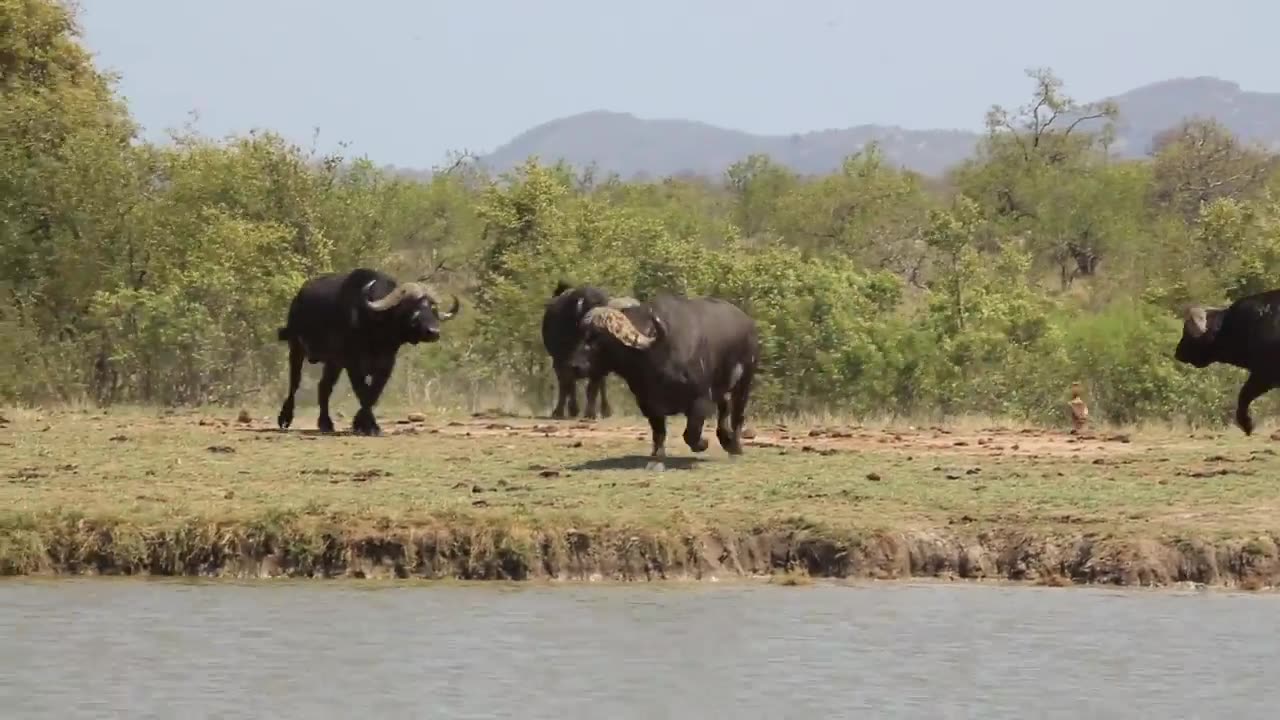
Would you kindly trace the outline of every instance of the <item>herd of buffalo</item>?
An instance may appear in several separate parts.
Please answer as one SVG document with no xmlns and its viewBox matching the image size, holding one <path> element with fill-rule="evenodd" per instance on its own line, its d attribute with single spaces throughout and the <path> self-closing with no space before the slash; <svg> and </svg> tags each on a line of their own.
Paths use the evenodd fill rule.
<svg viewBox="0 0 1280 720">
<path fill-rule="evenodd" d="M 665 454 L 666 417 L 683 414 L 687 421 L 682 439 L 696 453 L 708 449 L 702 426 L 715 407 L 717 440 L 729 455 L 742 454 L 742 431 L 753 379 L 761 357 L 756 322 L 737 306 L 721 299 L 660 293 L 643 302 L 627 297 L 614 297 L 592 286 L 572 287 L 560 281 L 545 307 L 540 331 L 559 385 L 553 417 L 578 416 L 577 380 L 587 380 L 585 418 L 611 415 L 604 379 L 612 372 L 625 381 L 652 430 L 651 466 L 660 467 Z M 442 323 L 458 314 L 460 303 L 455 295 L 445 310 L 442 296 L 423 281 L 401 283 L 383 272 L 364 268 L 327 274 L 310 279 L 296 293 L 278 337 L 289 346 L 289 389 L 277 419 L 281 429 L 291 426 L 303 361 L 324 366 L 318 386 L 319 430 L 333 432 L 328 402 L 335 384 L 344 369 L 361 406 L 351 426 L 356 434 L 375 435 L 381 432 L 372 411 L 390 377 L 400 346 L 440 340 Z M 1202 369 L 1215 362 L 1238 366 L 1250 372 L 1238 395 L 1236 422 L 1247 435 L 1253 432 L 1249 403 L 1280 383 L 1280 293 L 1279 289 L 1242 297 L 1224 308 L 1196 306 L 1186 310 L 1182 335 L 1174 353 L 1175 359 Z"/>
</svg>

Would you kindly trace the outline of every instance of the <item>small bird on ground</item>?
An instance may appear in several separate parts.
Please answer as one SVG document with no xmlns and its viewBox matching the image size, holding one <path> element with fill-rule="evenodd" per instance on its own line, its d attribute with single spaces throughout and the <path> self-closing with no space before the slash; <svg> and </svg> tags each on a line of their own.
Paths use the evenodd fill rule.
<svg viewBox="0 0 1280 720">
<path fill-rule="evenodd" d="M 1070 387 L 1071 399 L 1068 404 L 1071 417 L 1072 427 L 1072 432 L 1077 433 L 1085 429 L 1089 413 L 1088 407 L 1085 402 L 1081 397 L 1081 386 L 1079 382 L 1073 382 Z"/>
</svg>

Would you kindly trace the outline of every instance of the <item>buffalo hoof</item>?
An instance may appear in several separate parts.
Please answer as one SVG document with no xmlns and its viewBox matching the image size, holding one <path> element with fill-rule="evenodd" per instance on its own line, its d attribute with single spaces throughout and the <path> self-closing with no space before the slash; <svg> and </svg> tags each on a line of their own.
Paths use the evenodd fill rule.
<svg viewBox="0 0 1280 720">
<path fill-rule="evenodd" d="M 292 414 L 287 414 L 282 412 L 278 416 L 277 420 L 279 429 L 287 429 L 292 424 Z"/>
<path fill-rule="evenodd" d="M 1237 417 L 1237 424 L 1247 437 L 1252 435 L 1254 428 L 1254 424 L 1251 417 Z"/>
<path fill-rule="evenodd" d="M 356 417 L 353 419 L 352 430 L 354 434 L 366 436 L 377 436 L 381 435 L 381 430 L 372 413 L 365 410 L 357 411 Z"/>
<path fill-rule="evenodd" d="M 328 416 L 321 416 L 317 422 L 317 427 L 320 432 L 325 433 L 332 433 L 336 430 L 334 424 Z"/>
<path fill-rule="evenodd" d="M 353 426 L 352 432 L 356 435 L 372 437 L 377 437 L 382 435 L 381 429 L 377 424 L 370 426 L 361 426 L 359 427 Z"/>
<path fill-rule="evenodd" d="M 689 441 L 686 437 L 686 443 L 694 453 L 698 453 L 705 452 L 709 447 L 709 443 L 704 437 L 700 437 L 693 441 Z"/>
</svg>

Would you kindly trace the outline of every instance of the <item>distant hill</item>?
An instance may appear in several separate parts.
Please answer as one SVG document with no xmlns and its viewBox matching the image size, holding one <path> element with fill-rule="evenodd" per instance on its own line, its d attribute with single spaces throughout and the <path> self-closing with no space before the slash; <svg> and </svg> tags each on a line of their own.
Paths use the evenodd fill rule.
<svg viewBox="0 0 1280 720">
<path fill-rule="evenodd" d="M 892 126 L 866 125 L 781 136 L 756 135 L 683 119 L 644 119 L 627 113 L 598 110 L 553 120 L 524 132 L 479 160 L 488 169 L 505 172 L 535 154 L 546 164 L 561 159 L 581 168 L 595 162 L 602 172 L 616 172 L 624 178 L 657 177 L 686 173 L 717 177 L 731 164 L 753 153 L 764 153 L 800 173 L 827 173 L 837 168 L 844 157 L 878 140 L 888 161 L 928 175 L 938 175 L 971 155 L 981 135 L 973 132 L 941 129 L 911 130 Z M 1115 154 L 1128 157 L 1146 155 L 1154 136 L 1190 116 L 1213 117 L 1243 138 L 1280 149 L 1280 93 L 1244 92 L 1236 83 L 1208 77 L 1174 79 L 1145 85 L 1111 98 L 1119 105 Z"/>
</svg>

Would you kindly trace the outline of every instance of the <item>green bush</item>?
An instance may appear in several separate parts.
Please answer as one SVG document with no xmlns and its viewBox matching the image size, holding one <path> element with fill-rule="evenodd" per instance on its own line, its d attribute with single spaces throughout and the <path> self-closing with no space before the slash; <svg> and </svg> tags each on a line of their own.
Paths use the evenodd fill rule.
<svg viewBox="0 0 1280 720">
<path fill-rule="evenodd" d="M 1183 419 L 1211 425 L 1229 421 L 1241 372 L 1226 367 L 1198 371 L 1172 361 L 1181 307 L 1191 301 L 1222 302 L 1280 284 L 1280 207 L 1272 198 L 1270 158 L 1240 147 L 1215 125 L 1189 125 L 1150 160 L 1116 162 L 1106 151 L 1107 130 L 1090 134 L 1047 125 L 1030 109 L 991 112 L 989 137 L 975 158 L 940 182 L 895 169 L 873 145 L 824 177 L 802 177 L 759 155 L 742 159 L 719 182 L 691 177 L 629 182 L 530 160 L 512 173 L 492 178 L 466 162 L 422 180 L 395 176 L 363 160 L 313 155 L 267 131 L 217 141 L 182 133 L 164 146 L 138 141 L 124 104 L 78 43 L 74 17 L 52 0 L 0 2 L 0 86 L 0 363 L 15 370 L 0 377 L 0 401 L 22 403 L 80 400 L 175 404 L 239 402 L 261 389 L 274 401 L 283 391 L 285 351 L 274 335 L 299 284 L 318 273 L 370 265 L 409 279 L 444 265 L 433 279 L 463 298 L 463 313 L 448 325 L 442 343 L 402 353 L 387 397 L 408 402 L 473 407 L 504 402 L 545 413 L 554 385 L 539 333 L 541 311 L 557 282 L 587 283 L 642 298 L 662 291 L 714 295 L 736 303 L 757 319 L 763 348 L 755 413 L 828 412 L 857 417 L 991 415 L 1062 424 L 1070 383 L 1081 381 L 1096 418 L 1117 423 Z M 1037 72 L 1033 106 L 1073 110 L 1054 77 Z"/>
</svg>

